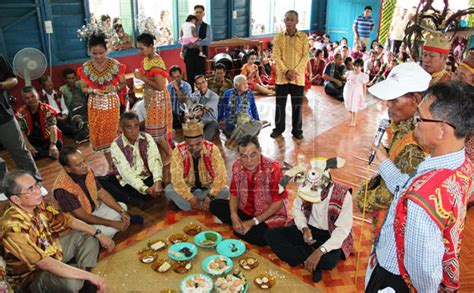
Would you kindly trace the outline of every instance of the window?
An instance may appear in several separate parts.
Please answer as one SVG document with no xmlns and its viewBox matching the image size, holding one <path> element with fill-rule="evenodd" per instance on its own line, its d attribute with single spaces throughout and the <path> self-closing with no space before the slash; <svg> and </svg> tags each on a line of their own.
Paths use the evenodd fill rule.
<svg viewBox="0 0 474 293">
<path fill-rule="evenodd" d="M 285 30 L 284 19 L 285 13 L 289 10 L 294 10 L 298 12 L 299 16 L 299 22 L 297 26 L 298 30 L 308 30 L 310 22 L 311 0 L 251 0 L 251 35 L 257 35 L 273 33 L 277 33 Z M 266 11 L 266 13 L 262 13 L 262 11 Z"/>
<path fill-rule="evenodd" d="M 134 35 L 132 16 L 132 9 L 131 2 L 127 1 L 105 0 L 89 0 L 90 23 L 101 31 L 106 34 L 108 49 L 112 51 L 119 51 L 129 49 L 132 47 Z"/>
<path fill-rule="evenodd" d="M 138 12 L 138 21 L 137 25 L 139 33 L 147 32 L 153 34 L 156 38 L 156 45 L 164 45 L 173 44 L 175 41 L 175 37 L 173 23 L 173 0 L 163 0 L 159 1 L 153 0 L 137 0 Z"/>
</svg>

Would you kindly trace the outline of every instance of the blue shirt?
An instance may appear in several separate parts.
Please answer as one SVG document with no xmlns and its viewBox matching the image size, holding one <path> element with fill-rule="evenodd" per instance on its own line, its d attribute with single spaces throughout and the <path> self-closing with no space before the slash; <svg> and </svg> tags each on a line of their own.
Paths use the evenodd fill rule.
<svg viewBox="0 0 474 293">
<path fill-rule="evenodd" d="M 372 17 L 371 16 L 367 17 L 367 18 L 362 15 L 359 15 L 355 20 L 354 24 L 356 25 L 356 29 L 357 33 L 360 38 L 370 38 L 370 33 L 374 26 L 374 21 Z"/>
<path fill-rule="evenodd" d="M 217 121 L 218 105 L 219 100 L 219 96 L 211 90 L 207 90 L 207 92 L 203 96 L 199 90 L 196 90 L 186 102 L 188 109 L 190 110 L 196 105 L 200 104 L 207 107 L 209 109 L 202 115 L 201 120 L 202 122 Z"/>
<path fill-rule="evenodd" d="M 418 292 L 437 292 L 442 279 L 442 260 L 444 253 L 444 248 L 442 232 L 422 207 L 408 200 L 407 217 L 405 232 L 405 253 L 404 264 L 414 286 Z M 400 275 L 397 260 L 394 226 L 395 210 L 400 197 L 410 185 L 414 179 L 432 170 L 442 168 L 455 169 L 462 165 L 465 159 L 465 149 L 460 151 L 436 157 L 426 157 L 411 176 L 402 172 L 388 159 L 379 164 L 379 171 L 389 190 L 394 196 L 387 215 L 375 244 L 377 258 L 379 265 L 393 274 Z"/>
<path fill-rule="evenodd" d="M 172 113 L 175 115 L 179 115 L 184 112 L 184 111 L 180 102 L 179 101 L 178 96 L 176 90 L 173 85 L 173 82 L 170 82 L 167 86 L 168 91 L 170 96 L 172 109 Z M 187 98 L 188 97 L 192 94 L 192 90 L 191 85 L 187 82 L 183 80 L 181 80 L 179 87 L 179 89 L 184 96 L 185 94 Z"/>
<path fill-rule="evenodd" d="M 225 119 L 225 130 L 232 131 L 235 127 L 238 121 L 231 121 L 231 102 L 232 104 L 231 96 L 234 96 L 235 99 L 237 99 L 236 104 L 235 117 L 237 117 L 237 113 L 242 111 L 243 98 L 247 95 L 248 101 L 248 108 L 246 112 L 253 120 L 260 120 L 256 105 L 254 95 L 250 89 L 246 92 L 249 94 L 239 96 L 237 89 L 233 88 L 229 89 L 225 92 L 220 105 L 218 121 Z"/>
</svg>

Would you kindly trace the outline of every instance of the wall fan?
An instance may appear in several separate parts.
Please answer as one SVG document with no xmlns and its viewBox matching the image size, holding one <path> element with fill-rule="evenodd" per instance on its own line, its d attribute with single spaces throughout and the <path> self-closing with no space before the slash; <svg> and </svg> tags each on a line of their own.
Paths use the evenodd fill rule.
<svg viewBox="0 0 474 293">
<path fill-rule="evenodd" d="M 15 74 L 25 80 L 25 86 L 31 86 L 31 81 L 40 77 L 45 73 L 47 66 L 47 61 L 46 57 L 40 50 L 33 48 L 24 48 L 16 53 L 13 60 L 13 69 Z"/>
</svg>

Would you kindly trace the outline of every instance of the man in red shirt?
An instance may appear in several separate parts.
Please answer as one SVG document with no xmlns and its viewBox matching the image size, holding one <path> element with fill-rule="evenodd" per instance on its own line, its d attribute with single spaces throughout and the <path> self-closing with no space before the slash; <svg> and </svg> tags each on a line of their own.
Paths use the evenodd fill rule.
<svg viewBox="0 0 474 293">
<path fill-rule="evenodd" d="M 210 203 L 210 212 L 217 217 L 224 223 L 232 226 L 236 235 L 249 243 L 261 246 L 267 245 L 264 236 L 266 230 L 275 227 L 285 226 L 288 220 L 287 209 L 287 199 L 288 195 L 286 190 L 279 194 L 278 185 L 283 175 L 280 164 L 261 155 L 261 149 L 257 137 L 249 136 L 242 137 L 238 144 L 239 159 L 235 161 L 232 167 L 232 179 L 230 189 L 231 196 L 229 200 L 216 199 Z"/>
</svg>

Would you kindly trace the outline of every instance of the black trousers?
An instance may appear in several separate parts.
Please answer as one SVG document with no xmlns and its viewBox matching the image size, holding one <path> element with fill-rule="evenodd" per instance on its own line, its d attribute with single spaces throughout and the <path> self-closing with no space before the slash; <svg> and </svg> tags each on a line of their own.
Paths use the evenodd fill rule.
<svg viewBox="0 0 474 293">
<path fill-rule="evenodd" d="M 401 276 L 393 274 L 386 270 L 384 268 L 377 264 L 373 271 L 369 281 L 365 290 L 365 292 L 369 293 L 376 292 L 387 287 L 391 287 L 398 293 L 408 293 L 409 289 Z"/>
<path fill-rule="evenodd" d="M 185 56 L 184 61 L 185 61 L 186 69 L 187 80 L 190 85 L 194 85 L 194 80 L 195 76 L 200 75 L 204 75 L 205 73 L 205 66 L 206 58 L 198 56 L 200 52 L 198 48 L 187 48 L 185 52 Z"/>
<path fill-rule="evenodd" d="M 269 229 L 265 234 L 265 239 L 268 244 L 276 255 L 282 260 L 286 262 L 291 266 L 296 266 L 304 263 L 307 258 L 320 246 L 330 238 L 329 232 L 325 230 L 321 230 L 311 226 L 309 226 L 314 240 L 317 242 L 311 246 L 305 243 L 302 232 L 300 232 L 296 226 L 292 225 L 287 227 L 281 227 Z M 324 254 L 321 258 L 316 270 L 321 269 L 333 269 L 337 264 L 341 258 L 342 252 L 341 248 Z"/>
<path fill-rule="evenodd" d="M 391 40 L 391 48 L 390 48 L 392 53 L 396 55 L 399 53 L 399 49 L 402 43 L 402 40 Z"/>
<path fill-rule="evenodd" d="M 331 82 L 330 82 L 325 85 L 324 86 L 325 93 L 335 98 L 340 101 L 343 101 L 343 88 L 345 87 L 339 87 L 335 84 Z"/>
<path fill-rule="evenodd" d="M 275 127 L 273 130 L 273 132 L 280 134 L 285 131 L 286 121 L 286 109 L 287 97 L 289 93 L 291 97 L 292 109 L 292 133 L 297 135 L 302 133 L 302 107 L 304 92 L 304 86 L 299 86 L 292 84 L 285 84 L 283 85 L 276 85 L 276 99 L 275 122 Z"/>
<path fill-rule="evenodd" d="M 267 244 L 264 238 L 264 234 L 269 228 L 266 223 L 263 222 L 258 225 L 253 227 L 244 235 L 239 234 L 234 231 L 235 235 L 249 243 L 260 246 L 266 246 Z M 210 202 L 210 212 L 218 218 L 224 223 L 228 225 L 232 226 L 232 222 L 230 213 L 229 200 L 221 199 L 216 199 Z M 253 219 L 254 216 L 246 214 L 239 209 L 238 211 L 238 215 L 241 220 L 244 221 Z"/>
<path fill-rule="evenodd" d="M 140 193 L 130 185 L 121 186 L 121 185 L 116 176 L 110 175 L 106 176 L 98 176 L 97 178 L 104 189 L 105 189 L 118 201 L 133 205 L 139 207 L 137 208 L 143 209 L 147 200 L 151 199 L 151 197 Z M 153 185 L 153 178 L 151 175 L 142 182 L 149 187 Z"/>
<path fill-rule="evenodd" d="M 50 157 L 49 154 L 50 143 L 51 143 L 49 139 L 47 139 L 40 142 L 38 141 L 30 140 L 31 145 L 37 150 L 37 153 L 34 158 L 36 159 Z M 63 145 L 63 142 L 59 139 L 57 139 L 56 146 L 60 152 Z"/>
</svg>

